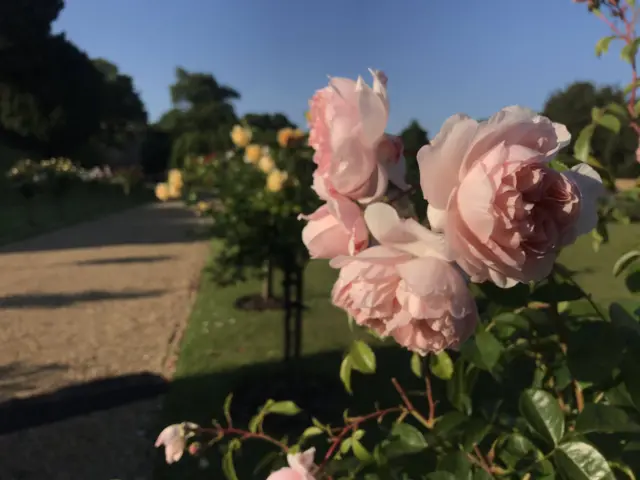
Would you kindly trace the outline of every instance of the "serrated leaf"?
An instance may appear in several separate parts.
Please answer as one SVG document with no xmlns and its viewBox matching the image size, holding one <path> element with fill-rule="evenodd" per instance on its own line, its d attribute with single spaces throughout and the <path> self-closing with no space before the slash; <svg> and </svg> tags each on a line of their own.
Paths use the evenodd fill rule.
<svg viewBox="0 0 640 480">
<path fill-rule="evenodd" d="M 413 353 L 411 357 L 410 363 L 410 367 L 412 372 L 416 377 L 421 378 L 424 376 L 422 364 L 422 357 L 416 353 Z"/>
<path fill-rule="evenodd" d="M 640 259 L 640 250 L 632 250 L 622 255 L 615 263 L 613 269 L 613 275 L 617 277 L 619 275 L 629 267 L 635 261 Z"/>
<path fill-rule="evenodd" d="M 350 355 L 346 355 L 343 359 L 340 368 L 340 378 L 347 392 L 351 394 L 353 393 L 351 383 L 352 364 L 351 360 Z"/>
<path fill-rule="evenodd" d="M 276 414 L 290 416 L 296 415 L 302 411 L 293 401 L 279 401 L 273 403 L 266 407 L 266 412 Z"/>
<path fill-rule="evenodd" d="M 634 422 L 624 410 L 610 405 L 587 403 L 576 419 L 575 431 L 579 433 L 590 433 L 594 432 L 605 433 L 634 432 L 640 431 L 640 425 Z"/>
<path fill-rule="evenodd" d="M 582 129 L 577 138 L 576 142 L 574 146 L 574 154 L 575 158 L 582 162 L 586 162 L 589 156 L 590 152 L 590 148 L 591 139 L 595 130 L 595 124 L 590 124 Z"/>
<path fill-rule="evenodd" d="M 403 447 L 407 453 L 417 453 L 427 448 L 428 444 L 422 432 L 412 425 L 405 423 L 401 423 L 394 425 L 391 431 L 391 436 L 395 438 L 402 443 Z"/>
<path fill-rule="evenodd" d="M 352 343 L 350 350 L 349 355 L 353 369 L 365 374 L 370 374 L 375 373 L 376 367 L 376 358 L 374 352 L 365 342 L 359 340 Z"/>
<path fill-rule="evenodd" d="M 429 368 L 432 373 L 437 377 L 443 380 L 450 380 L 453 376 L 454 368 L 453 363 L 450 357 L 446 351 L 443 351 L 437 354 L 433 354 L 429 356 Z"/>
<path fill-rule="evenodd" d="M 621 128 L 621 124 L 619 119 L 613 115 L 609 114 L 606 114 L 601 116 L 598 120 L 598 124 L 606 128 L 612 132 L 618 134 Z"/>
<path fill-rule="evenodd" d="M 565 478 L 576 480 L 614 480 L 614 475 L 606 460 L 602 454 L 592 446 L 586 443 L 578 441 L 573 441 L 559 445 L 555 451 L 554 455 L 558 469 L 564 474 Z"/>
<path fill-rule="evenodd" d="M 612 40 L 616 38 L 616 36 L 609 36 L 601 38 L 597 41 L 595 48 L 595 53 L 597 57 L 601 57 L 600 56 L 608 51 L 609 45 Z"/>
<path fill-rule="evenodd" d="M 543 390 L 533 389 L 528 389 L 521 394 L 519 404 L 520 412 L 532 429 L 545 440 L 553 445 L 557 445 L 564 434 L 565 426 L 565 421 L 563 412 L 557 400 L 549 393 Z"/>
</svg>

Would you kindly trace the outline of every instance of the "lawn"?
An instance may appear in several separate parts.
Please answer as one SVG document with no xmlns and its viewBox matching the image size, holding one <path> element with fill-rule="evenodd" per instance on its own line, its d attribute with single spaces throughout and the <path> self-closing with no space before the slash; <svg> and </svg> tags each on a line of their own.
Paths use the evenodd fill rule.
<svg viewBox="0 0 640 480">
<path fill-rule="evenodd" d="M 76 186 L 64 197 L 58 201 L 47 195 L 36 196 L 29 205 L 26 200 L 10 190 L 4 192 L 0 202 L 0 245 L 9 243 L 84 221 L 92 220 L 101 216 L 138 205 L 153 198 L 152 191 L 136 190 L 129 196 L 125 196 L 118 186 L 88 184 Z M 28 219 L 31 214 L 31 223 Z"/>
<path fill-rule="evenodd" d="M 229 288 L 218 288 L 205 273 L 202 279 L 198 296 L 184 337 L 176 374 L 165 403 L 165 413 L 157 428 L 170 423 L 188 420 L 208 425 L 213 417 L 222 418 L 222 405 L 227 393 L 256 380 L 277 379 L 282 341 L 282 312 L 257 313 L 237 311 L 232 304 L 239 296 L 260 291 L 260 283 L 251 281 Z M 313 261 L 308 268 L 305 277 L 305 302 L 308 308 L 304 317 L 303 350 L 305 356 L 300 366 L 307 371 L 337 378 L 343 350 L 352 340 L 353 334 L 348 327 L 345 314 L 331 306 L 328 296 L 336 274 L 324 261 Z M 611 267 L 620 254 L 638 244 L 640 240 L 640 223 L 629 227 L 611 226 L 611 242 L 594 254 L 588 235 L 563 253 L 561 260 L 567 267 L 578 272 L 577 279 L 586 290 L 593 293 L 598 301 L 609 301 L 630 296 L 622 280 L 612 278 Z M 399 376 L 406 387 L 415 388 L 407 368 L 410 356 L 403 349 L 381 346 L 377 349 L 378 369 L 372 384 L 367 378 L 366 388 L 361 377 L 355 378 L 354 389 L 375 389 L 383 404 L 397 401 L 389 385 L 390 376 Z M 205 470 L 200 469 L 195 459 L 187 458 L 171 466 L 166 466 L 159 459 L 156 471 L 156 479 L 200 480 L 223 477 L 219 469 L 220 457 L 212 459 L 210 467 Z M 237 466 L 240 479 L 254 478 L 247 466 L 256 463 L 256 454 L 263 450 L 252 448 L 244 451 Z M 358 410 L 364 408 L 371 412 L 371 405 L 356 403 L 337 393 L 336 403 Z M 333 417 L 338 412 L 328 411 L 313 415 Z M 261 404 L 265 398 L 252 400 L 251 408 Z M 264 471 L 255 478 L 267 478 Z M 338 385 L 334 391 L 342 391 Z"/>
</svg>

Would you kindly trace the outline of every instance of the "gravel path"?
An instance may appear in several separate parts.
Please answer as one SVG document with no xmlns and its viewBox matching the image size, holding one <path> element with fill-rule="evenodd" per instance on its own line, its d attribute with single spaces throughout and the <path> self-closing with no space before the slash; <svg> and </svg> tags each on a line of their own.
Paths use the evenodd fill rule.
<svg viewBox="0 0 640 480">
<path fill-rule="evenodd" d="M 67 386 L 106 377 L 148 372 L 165 377 L 170 376 L 177 343 L 189 313 L 199 276 L 208 252 L 208 242 L 193 239 L 192 231 L 200 222 L 178 203 L 165 203 L 146 206 L 35 238 L 0 249 L 0 401 L 35 398 Z M 0 480 L 142 480 L 150 477 L 152 460 L 156 454 L 152 447 L 157 412 L 161 404 L 160 397 L 0 436 Z"/>
</svg>

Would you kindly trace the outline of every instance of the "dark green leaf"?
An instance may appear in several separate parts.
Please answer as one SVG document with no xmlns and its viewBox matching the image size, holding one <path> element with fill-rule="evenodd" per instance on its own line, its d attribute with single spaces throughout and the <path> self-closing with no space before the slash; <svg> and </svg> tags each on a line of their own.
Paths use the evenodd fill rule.
<svg viewBox="0 0 640 480">
<path fill-rule="evenodd" d="M 470 413 L 471 409 L 470 388 L 468 381 L 469 378 L 466 373 L 466 365 L 464 359 L 460 358 L 454 363 L 454 373 L 452 379 L 446 383 L 447 398 L 456 409 L 466 414 Z"/>
<path fill-rule="evenodd" d="M 557 400 L 549 393 L 543 390 L 538 390 L 530 389 L 523 392 L 520 397 L 519 408 L 521 413 L 533 430 L 545 440 L 556 446 L 564 434 L 565 424 L 564 414 Z"/>
<path fill-rule="evenodd" d="M 640 303 L 632 300 L 631 301 L 613 302 L 609 308 L 609 315 L 613 326 L 625 335 L 631 335 L 640 336 L 640 308 Z"/>
<path fill-rule="evenodd" d="M 226 398 L 224 402 L 223 411 L 228 424 L 232 423 L 231 422 L 231 415 L 230 410 L 233 397 L 233 393 L 230 393 Z"/>
<path fill-rule="evenodd" d="M 354 342 L 353 341 L 349 354 L 353 369 L 365 374 L 370 374 L 375 373 L 376 367 L 376 358 L 372 349 L 364 341 L 359 340 Z"/>
<path fill-rule="evenodd" d="M 429 368 L 432 373 L 437 377 L 443 380 L 449 380 L 452 378 L 454 370 L 453 363 L 450 357 L 445 350 L 441 352 L 429 356 Z"/>
<path fill-rule="evenodd" d="M 628 274 L 625 279 L 625 284 L 630 293 L 640 293 L 640 269 L 636 269 Z"/>
<path fill-rule="evenodd" d="M 636 432 L 640 431 L 640 425 L 634 422 L 624 410 L 610 405 L 586 403 L 583 410 L 576 419 L 575 431 L 579 433 L 589 433 L 596 432 L 607 433 L 630 432 Z"/>
<path fill-rule="evenodd" d="M 531 441 L 519 433 L 513 433 L 506 436 L 499 445 L 498 452 L 498 456 L 502 462 L 510 468 L 517 468 L 524 463 L 529 463 L 535 459 L 536 459 L 537 449 Z"/>
<path fill-rule="evenodd" d="M 497 364 L 504 349 L 502 345 L 490 332 L 480 331 L 471 339 L 464 343 L 461 349 L 462 355 L 469 361 L 482 370 L 492 371 L 496 364 Z"/>
<path fill-rule="evenodd" d="M 567 342 L 567 356 L 569 369 L 575 379 L 582 382 L 597 383 L 605 381 L 611 377 L 613 369 L 617 367 L 621 359 L 624 346 L 610 323 L 599 320 L 599 322 L 587 322 L 580 324 L 578 329 L 569 334 Z"/>
<path fill-rule="evenodd" d="M 625 355 L 622 363 L 621 374 L 622 379 L 631 400 L 639 412 L 640 410 L 640 375 L 638 372 L 638 367 L 640 364 L 640 356 L 637 352 L 630 350 Z"/>
<path fill-rule="evenodd" d="M 614 480 L 614 476 L 606 460 L 601 453 L 592 446 L 586 443 L 578 441 L 573 441 L 559 445 L 554 454 L 557 466 L 567 479 L 576 480 Z"/>
<path fill-rule="evenodd" d="M 481 418 L 476 417 L 471 419 L 465 426 L 463 431 L 461 443 L 465 451 L 470 451 L 473 447 L 475 445 L 479 444 L 491 430 L 491 425 Z"/>
<path fill-rule="evenodd" d="M 523 284 L 521 283 L 507 289 L 503 289 L 490 282 L 486 282 L 481 284 L 475 284 L 485 297 L 499 305 L 507 307 L 511 307 L 515 308 L 525 306 L 528 304 L 530 296 L 530 288 L 528 284 Z"/>
<path fill-rule="evenodd" d="M 627 107 L 620 104 L 616 103 L 611 102 L 613 103 L 609 103 L 606 107 L 606 110 L 618 116 L 623 118 L 627 118 L 628 116 L 628 112 L 626 108 Z"/>
<path fill-rule="evenodd" d="M 411 357 L 410 364 L 411 371 L 419 378 L 423 378 L 424 374 L 422 364 L 422 357 L 416 353 L 413 353 Z"/>
<path fill-rule="evenodd" d="M 575 158 L 582 162 L 586 162 L 589 156 L 590 152 L 590 148 L 591 138 L 595 130 L 595 124 L 589 124 L 581 130 L 574 146 L 574 154 Z"/>
<path fill-rule="evenodd" d="M 428 474 L 425 478 L 425 480 L 459 480 L 452 473 L 446 472 L 433 472 Z"/>
<path fill-rule="evenodd" d="M 469 417 L 458 411 L 449 411 L 437 420 L 434 431 L 438 437 L 446 438 L 451 433 L 458 432 L 467 421 Z"/>
<path fill-rule="evenodd" d="M 472 465 L 466 454 L 460 451 L 454 451 L 456 452 L 448 453 L 440 458 L 437 467 L 438 471 L 444 471 L 452 473 L 456 479 L 461 480 L 470 479 L 471 475 L 471 469 Z"/>
<path fill-rule="evenodd" d="M 523 330 L 525 331 L 530 329 L 530 323 L 527 318 L 519 314 L 512 312 L 506 312 L 493 317 L 492 321 L 497 325 L 510 325 L 514 327 L 519 330 Z"/>
<path fill-rule="evenodd" d="M 492 475 L 482 468 L 478 467 L 476 467 L 476 468 L 473 475 L 473 480 L 493 480 L 494 478 Z"/>
<path fill-rule="evenodd" d="M 629 43 L 624 45 L 621 50 L 620 54 L 620 58 L 628 63 L 632 63 L 635 58 L 637 51 L 637 45 L 634 41 L 634 43 Z"/>
<path fill-rule="evenodd" d="M 351 361 L 350 355 L 346 355 L 343 359 L 340 369 L 340 378 L 347 392 L 351 394 L 353 393 L 351 385 L 352 362 Z"/>
<path fill-rule="evenodd" d="M 598 123 L 612 132 L 618 134 L 620 130 L 621 124 L 619 119 L 613 115 L 609 114 L 605 114 L 599 118 Z"/>
<path fill-rule="evenodd" d="M 427 448 L 428 444 L 424 436 L 421 431 L 409 424 L 405 423 L 395 424 L 390 434 L 396 441 L 400 441 L 407 453 L 417 453 Z"/>
</svg>

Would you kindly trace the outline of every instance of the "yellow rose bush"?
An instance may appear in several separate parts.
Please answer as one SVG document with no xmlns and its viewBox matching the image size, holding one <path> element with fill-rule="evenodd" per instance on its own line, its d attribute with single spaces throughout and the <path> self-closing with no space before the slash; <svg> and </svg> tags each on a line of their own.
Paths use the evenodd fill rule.
<svg viewBox="0 0 640 480">
<path fill-rule="evenodd" d="M 183 197 L 205 215 L 213 216 L 214 234 L 223 241 L 215 266 L 215 278 L 224 284 L 240 280 L 253 273 L 260 273 L 266 263 L 279 268 L 297 268 L 307 260 L 308 255 L 300 239 L 303 225 L 297 218 L 300 213 L 314 210 L 318 203 L 311 189 L 313 167 L 312 152 L 306 145 L 306 134 L 298 129 L 289 128 L 269 134 L 236 124 L 229 133 L 236 148 L 229 152 L 217 153 L 205 159 L 201 157 L 186 159 L 183 173 L 187 186 L 183 192 Z M 215 207 L 202 210 L 197 206 L 205 202 L 211 205 L 211 199 L 215 199 Z"/>
</svg>

